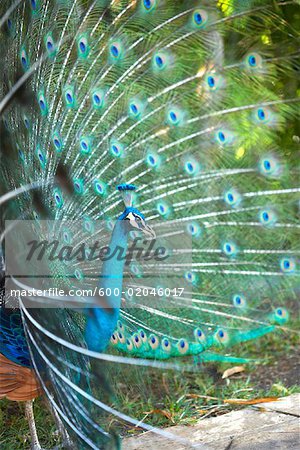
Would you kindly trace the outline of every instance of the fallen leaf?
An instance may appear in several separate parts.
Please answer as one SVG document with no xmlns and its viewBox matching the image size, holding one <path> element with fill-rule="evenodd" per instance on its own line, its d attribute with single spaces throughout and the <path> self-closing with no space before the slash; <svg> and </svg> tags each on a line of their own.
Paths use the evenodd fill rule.
<svg viewBox="0 0 300 450">
<path fill-rule="evenodd" d="M 192 394 L 186 394 L 186 397 L 191 398 L 201 398 L 209 400 L 220 400 L 216 397 L 209 396 L 196 394 L 190 393 Z"/>
<path fill-rule="evenodd" d="M 255 404 L 271 402 L 279 400 L 278 399 L 278 397 L 265 397 L 267 398 L 249 399 L 251 400 L 239 399 L 224 399 L 224 403 L 230 404 L 247 405 L 255 405 Z"/>
<path fill-rule="evenodd" d="M 149 415 L 154 414 L 158 414 L 162 415 L 171 421 L 173 424 L 174 422 L 172 415 L 169 411 L 158 409 L 153 409 L 153 410 L 143 413 Z"/>
<path fill-rule="evenodd" d="M 222 379 L 224 379 L 228 378 L 233 375 L 244 371 L 245 369 L 245 367 L 243 366 L 236 366 L 231 368 L 230 368 L 224 371 L 223 376 L 222 374 Z"/>
</svg>

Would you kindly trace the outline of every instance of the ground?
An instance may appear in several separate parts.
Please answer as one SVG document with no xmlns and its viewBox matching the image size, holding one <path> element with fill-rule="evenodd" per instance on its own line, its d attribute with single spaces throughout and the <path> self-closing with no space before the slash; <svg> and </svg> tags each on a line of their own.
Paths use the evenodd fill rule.
<svg viewBox="0 0 300 450">
<path fill-rule="evenodd" d="M 245 345 L 243 350 L 244 356 L 250 354 L 254 358 L 254 362 L 244 366 L 245 370 L 226 379 L 222 379 L 222 375 L 227 368 L 235 366 L 232 364 L 217 365 L 212 364 L 205 365 L 199 373 L 189 374 L 184 378 L 180 373 L 175 374 L 161 373 L 161 380 L 154 380 L 156 387 L 146 403 L 144 397 L 118 385 L 119 396 L 123 412 L 139 418 L 143 418 L 147 422 L 162 427 L 195 423 L 200 418 L 216 416 L 227 412 L 245 407 L 241 401 L 234 403 L 227 403 L 227 399 L 250 400 L 268 397 L 281 397 L 300 391 L 299 382 L 299 353 L 297 333 L 280 332 L 273 335 L 266 336 L 256 343 Z M 22 404 L 0 400 L 0 450 L 24 450 L 29 448 L 29 435 L 28 428 L 24 415 L 24 408 Z M 35 403 L 35 413 L 38 432 L 41 443 L 45 448 L 51 448 L 59 443 L 59 437 L 54 423 L 43 399 L 38 399 Z M 120 422 L 114 424 L 124 436 L 138 434 L 140 430 Z"/>
</svg>

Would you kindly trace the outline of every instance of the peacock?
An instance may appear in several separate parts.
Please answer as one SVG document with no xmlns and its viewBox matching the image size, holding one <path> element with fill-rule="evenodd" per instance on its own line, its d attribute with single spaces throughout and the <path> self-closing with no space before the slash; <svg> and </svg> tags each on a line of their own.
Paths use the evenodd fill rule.
<svg viewBox="0 0 300 450">
<path fill-rule="evenodd" d="M 184 445 L 195 446 L 128 414 L 124 402 L 124 388 L 130 396 L 142 391 L 145 399 L 155 394 L 161 372 L 186 374 L 201 371 L 206 362 L 248 363 L 252 357 L 243 353 L 244 343 L 281 330 L 295 334 L 289 320 L 297 314 L 297 297 L 299 293 L 299 170 L 296 151 L 299 140 L 295 127 L 299 104 L 299 34 L 295 26 L 300 13 L 296 0 L 2 0 L 0 8 L 1 50 L 0 117 L 2 242 L 6 285 L 1 308 L 0 342 L 1 346 L 0 398 L 12 390 L 5 380 L 11 375 L 11 366 L 28 374 L 32 388 L 26 398 L 11 397 L 16 400 L 30 400 L 43 391 L 71 449 L 121 449 L 120 431 L 115 420 L 159 433 Z M 32 411 L 28 405 L 34 450 L 40 449 L 33 423 Z"/>
</svg>

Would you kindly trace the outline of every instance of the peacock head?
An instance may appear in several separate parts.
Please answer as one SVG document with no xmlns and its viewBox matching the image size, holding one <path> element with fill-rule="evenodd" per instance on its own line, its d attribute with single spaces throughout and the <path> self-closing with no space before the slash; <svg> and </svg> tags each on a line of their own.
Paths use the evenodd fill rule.
<svg viewBox="0 0 300 450">
<path fill-rule="evenodd" d="M 123 213 L 118 217 L 118 220 L 125 220 L 129 231 L 140 231 L 148 237 L 154 239 L 156 235 L 153 229 L 146 223 L 145 216 L 137 209 L 132 206 L 133 200 L 133 193 L 136 189 L 135 185 L 127 184 L 122 184 L 117 186 L 118 191 L 122 193 L 123 198 L 125 205 L 125 209 Z"/>
</svg>

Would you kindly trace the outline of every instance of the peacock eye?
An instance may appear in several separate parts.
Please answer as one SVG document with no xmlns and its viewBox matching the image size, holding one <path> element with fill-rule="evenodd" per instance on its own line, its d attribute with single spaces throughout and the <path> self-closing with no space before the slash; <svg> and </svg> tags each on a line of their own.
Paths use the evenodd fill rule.
<svg viewBox="0 0 300 450">
<path fill-rule="evenodd" d="M 217 90 L 225 85 L 225 81 L 222 76 L 221 76 L 217 74 L 211 74 L 207 75 L 204 81 L 204 87 L 205 87 L 207 91 L 212 92 L 217 91 Z"/>
<path fill-rule="evenodd" d="M 109 51 L 110 59 L 112 63 L 116 63 L 123 57 L 124 49 L 123 45 L 122 45 L 121 41 L 112 41 L 109 45 Z"/>
<path fill-rule="evenodd" d="M 246 300 L 244 296 L 240 294 L 235 294 L 232 299 L 234 307 L 235 306 L 241 308 L 246 306 Z"/>
<path fill-rule="evenodd" d="M 198 237 L 200 236 L 202 232 L 201 228 L 198 223 L 194 222 L 187 224 L 187 231 L 190 235 L 194 237 Z"/>
<path fill-rule="evenodd" d="M 227 130 L 219 130 L 216 134 L 216 139 L 219 145 L 224 146 L 232 143 L 234 135 L 229 131 Z"/>
<path fill-rule="evenodd" d="M 80 147 L 80 153 L 86 155 L 88 155 L 92 150 L 92 146 L 93 138 L 90 136 L 82 136 L 79 141 Z"/>
<path fill-rule="evenodd" d="M 92 233 L 94 230 L 94 225 L 92 220 L 88 217 L 87 216 L 84 220 L 83 226 L 84 230 L 85 230 L 90 233 Z"/>
<path fill-rule="evenodd" d="M 89 49 L 88 38 L 86 34 L 82 34 L 84 35 L 80 35 L 77 41 L 77 45 L 78 57 L 81 58 L 85 58 L 87 57 L 89 53 Z"/>
<path fill-rule="evenodd" d="M 147 336 L 145 332 L 143 331 L 145 330 L 139 330 L 139 335 L 141 339 L 144 343 L 147 342 Z"/>
<path fill-rule="evenodd" d="M 150 346 L 153 350 L 157 349 L 159 345 L 159 341 L 157 337 L 153 334 L 152 333 L 149 337 L 148 342 Z"/>
<path fill-rule="evenodd" d="M 46 156 L 40 148 L 39 145 L 36 150 L 36 153 L 39 161 L 42 168 L 43 169 L 45 168 L 46 164 Z"/>
<path fill-rule="evenodd" d="M 282 171 L 282 166 L 276 158 L 271 155 L 262 158 L 259 163 L 259 168 L 262 174 L 266 176 L 275 177 L 277 177 L 281 175 Z"/>
<path fill-rule="evenodd" d="M 224 329 L 220 329 L 216 332 L 215 336 L 218 342 L 220 342 L 222 344 L 227 344 L 229 341 L 229 336 L 227 332 L 228 331 L 222 330 Z"/>
<path fill-rule="evenodd" d="M 165 351 L 170 352 L 171 350 L 171 343 L 167 338 L 163 338 L 162 341 L 162 349 Z"/>
<path fill-rule="evenodd" d="M 140 337 L 137 333 L 134 333 L 132 336 L 133 344 L 134 342 L 135 347 L 140 348 L 143 342 Z"/>
<path fill-rule="evenodd" d="M 171 55 L 168 53 L 164 51 L 160 51 L 156 53 L 155 53 L 152 60 L 154 70 L 159 72 L 162 71 L 163 71 L 169 67 L 171 62 Z"/>
<path fill-rule="evenodd" d="M 126 341 L 126 339 L 124 335 L 120 330 L 118 333 L 118 338 L 119 340 L 123 345 Z"/>
<path fill-rule="evenodd" d="M 262 67 L 262 59 L 260 55 L 256 53 L 251 53 L 246 56 L 245 63 L 249 70 L 256 70 Z"/>
<path fill-rule="evenodd" d="M 157 3 L 157 0 L 143 0 L 142 2 L 144 9 L 144 11 L 145 9 L 147 13 L 148 12 L 154 9 Z"/>
<path fill-rule="evenodd" d="M 137 98 L 134 98 L 130 100 L 128 106 L 128 113 L 131 118 L 137 120 L 141 118 L 145 109 L 145 102 Z"/>
<path fill-rule="evenodd" d="M 157 205 L 157 210 L 160 215 L 164 217 L 166 217 L 168 216 L 170 212 L 170 208 L 169 207 L 166 203 L 162 202 L 159 202 Z"/>
<path fill-rule="evenodd" d="M 45 46 L 47 51 L 50 56 L 52 56 L 55 50 L 55 44 L 51 33 L 50 33 L 46 36 L 45 41 Z"/>
<path fill-rule="evenodd" d="M 57 187 L 54 191 L 54 196 L 55 202 L 57 207 L 60 208 L 63 206 L 63 199 L 60 191 Z"/>
<path fill-rule="evenodd" d="M 177 347 L 179 351 L 181 354 L 185 354 L 187 352 L 189 347 L 188 342 L 184 339 L 180 339 L 177 344 Z"/>
<path fill-rule="evenodd" d="M 28 129 L 29 129 L 30 124 L 28 119 L 27 118 L 26 116 L 24 119 L 24 124 L 27 130 Z"/>
<path fill-rule="evenodd" d="M 155 169 L 159 169 L 161 165 L 161 159 L 159 155 L 151 152 L 152 153 L 148 153 L 146 157 L 146 163 L 150 168 Z"/>
<path fill-rule="evenodd" d="M 106 192 L 106 184 L 102 181 L 97 179 L 95 180 L 94 181 L 94 189 L 96 193 L 96 194 L 100 195 L 104 195 Z"/>
<path fill-rule="evenodd" d="M 137 115 L 138 111 L 138 109 L 136 105 L 135 104 L 131 104 L 130 107 L 131 110 L 134 115 Z"/>
<path fill-rule="evenodd" d="M 235 243 L 233 242 L 226 242 L 222 245 L 222 249 L 224 254 L 229 257 L 233 257 L 233 258 L 237 255 L 238 251 L 238 249 Z"/>
<path fill-rule="evenodd" d="M 281 271 L 288 274 L 289 273 L 293 273 L 295 269 L 296 265 L 294 258 L 287 257 L 280 259 L 280 265 Z"/>
<path fill-rule="evenodd" d="M 256 57 L 254 55 L 250 55 L 248 58 L 249 65 L 252 67 L 255 67 L 256 65 Z"/>
<path fill-rule="evenodd" d="M 27 53 L 24 47 L 21 50 L 20 57 L 22 66 L 24 70 L 27 70 L 29 67 L 29 61 Z"/>
<path fill-rule="evenodd" d="M 207 80 L 209 87 L 213 88 L 215 85 L 215 81 L 214 77 L 210 76 L 207 78 Z"/>
<path fill-rule="evenodd" d="M 194 27 L 199 28 L 204 28 L 207 23 L 208 19 L 208 15 L 206 11 L 204 10 L 198 9 L 193 12 L 192 20 L 193 18 L 193 23 Z"/>
<path fill-rule="evenodd" d="M 94 90 L 93 90 L 91 95 L 92 105 L 95 109 L 99 110 L 103 108 L 105 104 L 105 94 L 104 90 L 100 89 L 96 89 Z"/>
<path fill-rule="evenodd" d="M 65 103 L 66 107 L 71 109 L 76 107 L 76 101 L 75 90 L 74 86 L 69 85 L 63 88 L 63 96 Z"/>
<path fill-rule="evenodd" d="M 84 185 L 83 180 L 79 179 L 74 179 L 73 183 L 74 185 L 74 189 L 77 194 L 83 194 L 84 192 Z"/>
<path fill-rule="evenodd" d="M 131 339 L 129 338 L 126 339 L 126 344 L 127 348 L 129 351 L 133 349 L 133 343 Z"/>
<path fill-rule="evenodd" d="M 117 333 L 113 333 L 111 337 L 111 343 L 115 345 L 116 344 L 118 343 L 118 337 Z"/>
<path fill-rule="evenodd" d="M 195 273 L 190 271 L 186 271 L 184 275 L 185 279 L 190 283 L 192 284 L 196 284 L 197 280 L 197 277 Z"/>
<path fill-rule="evenodd" d="M 183 124 L 186 115 L 185 111 L 180 108 L 176 106 L 173 106 L 173 107 L 167 110 L 167 121 L 169 125 L 174 126 L 179 126 Z"/>
<path fill-rule="evenodd" d="M 289 314 L 288 310 L 282 307 L 277 307 L 279 308 L 276 308 L 272 314 L 271 313 L 270 320 L 273 324 L 274 322 L 281 325 L 285 324 L 289 319 Z"/>
<path fill-rule="evenodd" d="M 225 142 L 225 138 L 226 140 L 225 135 L 221 130 L 218 134 L 219 141 L 221 142 Z"/>
<path fill-rule="evenodd" d="M 193 176 L 197 175 L 200 170 L 200 166 L 197 160 L 193 158 L 188 158 L 184 163 L 184 167 L 185 171 L 188 175 Z"/>
<path fill-rule="evenodd" d="M 202 17 L 201 13 L 200 12 L 196 12 L 194 15 L 194 19 L 196 24 L 201 24 L 203 20 Z"/>
<path fill-rule="evenodd" d="M 177 115 L 176 112 L 172 111 L 169 113 L 170 121 L 176 123 L 177 119 Z"/>
<path fill-rule="evenodd" d="M 52 137 L 52 140 L 56 151 L 59 152 L 61 151 L 63 146 L 61 137 L 60 136 L 58 132 L 55 132 Z"/>
<path fill-rule="evenodd" d="M 234 189 L 230 189 L 229 191 L 225 192 L 224 197 L 225 202 L 230 206 L 232 207 L 236 207 L 240 205 L 242 199 L 240 194 Z"/>
<path fill-rule="evenodd" d="M 259 219 L 262 224 L 263 225 L 269 227 L 270 227 L 276 223 L 277 221 L 277 217 L 275 213 L 270 209 L 266 210 L 262 210 L 259 214 Z"/>
<path fill-rule="evenodd" d="M 204 333 L 200 328 L 196 328 L 194 331 L 194 334 L 196 341 L 205 342 L 206 338 Z"/>
<path fill-rule="evenodd" d="M 118 57 L 119 53 L 119 50 L 117 45 L 112 45 L 110 49 L 111 53 L 113 57 Z"/>
<path fill-rule="evenodd" d="M 76 279 L 78 280 L 82 280 L 84 277 L 84 275 L 82 271 L 78 269 L 76 269 L 74 273 Z"/>
<path fill-rule="evenodd" d="M 63 238 L 64 242 L 69 243 L 70 243 L 70 237 L 68 232 L 66 230 L 63 234 Z"/>
<path fill-rule="evenodd" d="M 273 122 L 274 124 L 275 118 L 275 117 L 273 113 L 269 109 L 260 107 L 262 108 L 258 108 L 254 113 L 254 118 L 257 123 L 261 124 L 265 124 L 272 125 Z"/>
<path fill-rule="evenodd" d="M 158 67 L 158 68 L 162 68 L 164 61 L 162 56 L 161 55 L 157 55 L 155 58 L 155 62 Z"/>
<path fill-rule="evenodd" d="M 288 313 L 286 309 L 284 308 L 277 308 L 275 312 L 276 314 L 280 319 L 284 319 L 288 318 Z"/>
<path fill-rule="evenodd" d="M 142 271 L 140 267 L 136 264 L 131 264 L 130 269 L 133 274 L 137 277 L 141 277 L 142 275 Z"/>
<path fill-rule="evenodd" d="M 118 157 L 122 156 L 124 149 L 124 145 L 121 143 L 117 141 L 112 141 L 110 145 L 110 150 L 112 154 L 114 157 Z"/>
<path fill-rule="evenodd" d="M 258 109 L 257 114 L 258 114 L 258 118 L 261 120 L 264 120 L 265 118 L 265 113 L 263 109 Z"/>
</svg>

